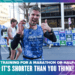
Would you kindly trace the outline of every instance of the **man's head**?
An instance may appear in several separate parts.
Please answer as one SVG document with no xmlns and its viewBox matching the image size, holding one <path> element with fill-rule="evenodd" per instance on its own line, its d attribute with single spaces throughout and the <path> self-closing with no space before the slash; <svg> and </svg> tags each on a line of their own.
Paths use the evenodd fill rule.
<svg viewBox="0 0 75 75">
<path fill-rule="evenodd" d="M 14 28 L 16 26 L 17 22 L 17 20 L 15 19 L 11 19 L 11 24 Z"/>
<path fill-rule="evenodd" d="M 36 6 L 34 6 L 30 9 L 29 18 L 29 24 L 33 26 L 37 24 L 40 16 L 40 12 L 41 12 L 40 8 Z"/>
</svg>

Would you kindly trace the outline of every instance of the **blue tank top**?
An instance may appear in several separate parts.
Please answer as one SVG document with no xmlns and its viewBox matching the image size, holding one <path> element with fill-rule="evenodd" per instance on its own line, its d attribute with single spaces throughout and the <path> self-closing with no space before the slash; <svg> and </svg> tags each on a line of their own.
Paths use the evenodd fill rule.
<svg viewBox="0 0 75 75">
<path fill-rule="evenodd" d="M 37 29 L 36 30 L 30 29 L 24 29 L 24 34 L 22 46 L 22 51 L 23 55 L 28 57 L 31 58 L 37 58 L 41 56 L 42 56 L 43 48 L 42 50 L 43 42 L 43 31 L 41 27 L 42 26 L 37 25 Z"/>
</svg>

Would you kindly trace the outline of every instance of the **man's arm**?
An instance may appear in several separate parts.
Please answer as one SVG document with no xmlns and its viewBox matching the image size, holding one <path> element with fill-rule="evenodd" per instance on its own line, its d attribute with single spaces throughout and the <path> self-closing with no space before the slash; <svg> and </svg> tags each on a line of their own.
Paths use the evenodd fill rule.
<svg viewBox="0 0 75 75">
<path fill-rule="evenodd" d="M 9 38 L 7 36 L 7 45 L 9 45 Z"/>
<path fill-rule="evenodd" d="M 56 42 L 56 37 L 54 33 L 50 27 L 48 26 L 47 21 L 46 19 L 44 24 L 43 22 L 41 25 L 41 26 L 44 33 L 44 36 L 51 40 L 51 41 Z"/>
<path fill-rule="evenodd" d="M 11 46 L 12 49 L 14 50 L 18 45 L 18 40 L 17 42 L 18 38 L 19 37 L 14 38 L 16 37 L 12 37 L 12 33 L 10 32 L 12 32 L 11 28 L 8 28 L 8 35 L 9 39 L 12 39 Z"/>
<path fill-rule="evenodd" d="M 17 47 L 20 40 L 20 34 L 16 34 L 11 43 L 11 47 L 13 50 Z"/>
<path fill-rule="evenodd" d="M 53 31 L 51 29 L 51 32 L 48 32 L 48 31 L 44 33 L 44 36 L 53 42 L 56 42 L 57 40 L 55 35 Z"/>
<path fill-rule="evenodd" d="M 24 27 L 22 25 L 26 23 L 22 20 L 23 21 L 20 21 L 19 25 L 18 23 L 17 33 L 13 39 L 11 43 L 11 48 L 14 49 L 18 46 L 18 44 L 20 41 L 23 34 L 23 31 Z"/>
<path fill-rule="evenodd" d="M 8 37 L 4 37 L 6 40 L 7 38 L 7 45 L 9 45 L 9 38 Z"/>
<path fill-rule="evenodd" d="M 20 42 L 21 39 L 21 42 L 23 38 L 23 34 L 24 33 L 20 34 L 17 33 L 14 37 L 11 43 L 11 47 L 13 50 L 17 47 L 19 42 Z"/>
<path fill-rule="evenodd" d="M 13 39 L 12 35 L 11 31 L 12 32 L 11 28 L 8 28 L 8 35 L 9 39 Z"/>
</svg>

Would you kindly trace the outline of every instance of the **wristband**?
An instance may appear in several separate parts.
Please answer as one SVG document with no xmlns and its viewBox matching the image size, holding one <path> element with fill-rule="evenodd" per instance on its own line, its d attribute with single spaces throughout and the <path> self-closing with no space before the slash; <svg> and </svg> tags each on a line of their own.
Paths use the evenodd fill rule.
<svg viewBox="0 0 75 75">
<path fill-rule="evenodd" d="M 53 29 L 50 30 L 52 31 L 48 33 L 53 33 Z"/>
</svg>

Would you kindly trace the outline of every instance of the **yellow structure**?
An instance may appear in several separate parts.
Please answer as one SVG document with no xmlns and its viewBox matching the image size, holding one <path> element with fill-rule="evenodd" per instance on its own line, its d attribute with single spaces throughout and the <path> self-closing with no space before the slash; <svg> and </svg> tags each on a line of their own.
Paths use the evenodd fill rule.
<svg viewBox="0 0 75 75">
<path fill-rule="evenodd" d="M 8 16 L 9 16 L 8 11 L 8 5 L 5 3 L 0 3 L 0 25 L 2 25 L 7 22 L 9 21 Z"/>
</svg>

